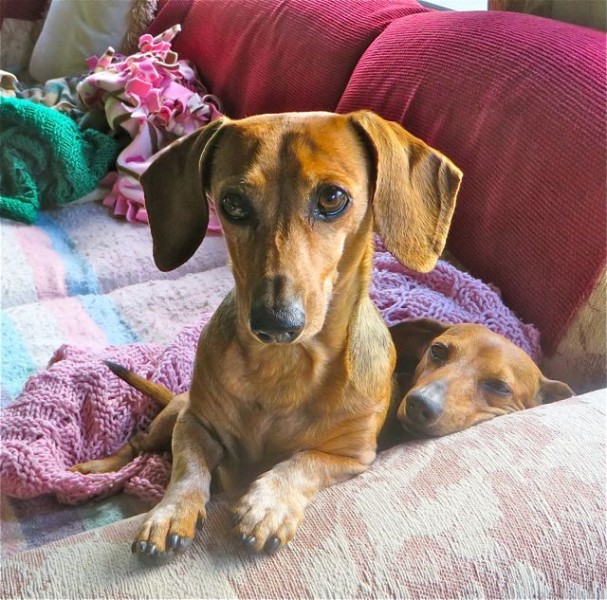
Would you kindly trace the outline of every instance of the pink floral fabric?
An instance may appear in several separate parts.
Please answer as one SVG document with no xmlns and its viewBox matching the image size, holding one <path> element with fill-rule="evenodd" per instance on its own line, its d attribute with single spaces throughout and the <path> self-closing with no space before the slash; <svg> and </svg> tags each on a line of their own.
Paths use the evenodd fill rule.
<svg viewBox="0 0 607 600">
<path fill-rule="evenodd" d="M 165 565 L 148 569 L 130 553 L 130 545 L 141 523 L 140 516 L 81 534 L 5 560 L 1 566 L 2 596 L 14 598 L 272 598 L 289 599 L 312 598 L 606 598 L 607 591 L 605 502 L 605 391 L 501 417 L 445 438 L 407 443 L 384 452 L 366 473 L 322 491 L 313 501 L 293 542 L 274 556 L 254 556 L 236 544 L 230 526 L 230 499 L 219 496 L 209 502 L 207 523 L 187 552 Z"/>
<path fill-rule="evenodd" d="M 103 110 L 113 132 L 126 131 L 133 140 L 120 154 L 117 160 L 117 172 L 110 175 L 104 182 L 113 187 L 103 203 L 113 208 L 116 215 L 124 216 L 130 221 L 148 222 L 143 192 L 138 179 L 160 150 L 180 137 L 191 133 L 220 115 L 221 107 L 219 100 L 206 92 L 193 67 L 186 60 L 178 60 L 177 54 L 171 50 L 171 42 L 181 29 L 176 25 L 156 37 L 146 34 L 139 39 L 139 51 L 127 57 L 115 53 L 111 47 L 100 57 L 91 57 L 88 62 L 91 73 L 79 84 L 77 89 L 81 100 L 90 110 Z M 210 231 L 220 231 L 219 223 L 211 210 L 209 227 Z"/>
</svg>

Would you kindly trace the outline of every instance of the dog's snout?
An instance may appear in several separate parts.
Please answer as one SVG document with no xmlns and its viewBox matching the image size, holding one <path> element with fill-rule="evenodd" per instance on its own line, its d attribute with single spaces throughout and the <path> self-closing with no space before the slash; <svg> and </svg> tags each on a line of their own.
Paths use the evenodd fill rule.
<svg viewBox="0 0 607 600">
<path fill-rule="evenodd" d="M 433 382 L 426 386 L 411 391 L 408 395 L 406 401 L 406 414 L 409 420 L 418 425 L 423 426 L 427 426 L 433 424 L 440 418 L 444 411 L 444 400 L 445 386 L 441 381 Z"/>
<path fill-rule="evenodd" d="M 294 292 L 292 279 L 281 275 L 264 279 L 258 287 L 251 306 L 250 319 L 250 328 L 254 335 L 261 341 L 265 343 L 279 343 L 286 344 L 291 343 L 298 338 L 305 325 L 305 314 L 302 303 Z"/>
<path fill-rule="evenodd" d="M 250 321 L 251 330 L 259 340 L 265 343 L 290 343 L 296 340 L 303 329 L 305 322 L 305 316 L 302 308 L 298 303 L 294 302 L 284 306 L 276 307 L 271 307 L 264 303 L 264 302 L 254 302 L 251 310 Z"/>
</svg>

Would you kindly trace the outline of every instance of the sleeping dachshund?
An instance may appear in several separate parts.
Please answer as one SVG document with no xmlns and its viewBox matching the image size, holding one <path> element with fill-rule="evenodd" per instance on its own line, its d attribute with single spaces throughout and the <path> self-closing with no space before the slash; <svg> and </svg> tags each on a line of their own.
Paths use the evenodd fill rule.
<svg viewBox="0 0 607 600">
<path fill-rule="evenodd" d="M 389 329 L 397 350 L 397 363 L 395 371 L 395 400 L 391 405 L 390 414 L 380 435 L 380 449 L 403 441 L 403 429 L 406 438 L 437 437 L 460 431 L 498 416 L 570 397 L 575 394 L 567 384 L 546 378 L 530 357 L 511 341 L 481 325 L 469 323 L 451 325 L 430 319 L 418 319 L 398 324 Z"/>
</svg>

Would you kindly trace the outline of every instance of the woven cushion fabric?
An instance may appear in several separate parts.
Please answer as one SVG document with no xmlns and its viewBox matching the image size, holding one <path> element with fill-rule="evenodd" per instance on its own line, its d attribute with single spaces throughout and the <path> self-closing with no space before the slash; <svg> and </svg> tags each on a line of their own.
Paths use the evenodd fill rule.
<svg viewBox="0 0 607 600">
<path fill-rule="evenodd" d="M 554 354 L 549 357 L 545 357 L 541 364 L 542 370 L 547 377 L 566 381 L 577 393 L 581 393 L 607 387 L 606 357 L 607 341 L 607 316 L 606 312 L 607 300 L 607 272 L 604 271 L 597 284 L 585 304 L 580 307 L 573 320 L 565 332 Z"/>
<path fill-rule="evenodd" d="M 607 591 L 605 506 L 605 391 L 502 417 L 451 436 L 405 444 L 383 453 L 366 473 L 321 492 L 307 510 L 306 517 L 293 543 L 273 556 L 254 556 L 236 544 L 230 531 L 229 502 L 220 498 L 210 501 L 207 523 L 187 552 L 172 562 L 154 569 L 142 566 L 130 552 L 130 544 L 140 524 L 139 517 L 68 538 L 3 561 L 1 575 L 3 597 L 52 598 L 486 598 L 604 598 Z"/>
<path fill-rule="evenodd" d="M 357 62 L 368 46 L 393 19 L 427 11 L 414 0 L 353 0 L 334 2 L 320 2 L 316 0 L 195 0 L 186 12 L 181 1 L 181 9 L 162 10 L 150 31 L 154 33 L 164 27 L 172 25 L 171 20 L 180 17 L 183 28 L 173 47 L 181 57 L 193 60 L 208 88 L 221 99 L 229 116 L 238 117 L 261 113 L 314 110 L 334 110 Z"/>
<path fill-rule="evenodd" d="M 524 320 L 540 327 L 545 350 L 551 354 L 580 305 L 586 300 L 605 266 L 606 177 L 605 126 L 605 36 L 597 31 L 532 16 L 504 12 L 467 13 L 430 12 L 394 21 L 373 43 L 358 64 L 339 105 L 339 113 L 368 107 L 388 118 L 399 121 L 413 133 L 446 153 L 465 173 L 448 243 L 451 250 L 478 278 L 495 283 L 502 291 L 506 302 Z"/>
</svg>

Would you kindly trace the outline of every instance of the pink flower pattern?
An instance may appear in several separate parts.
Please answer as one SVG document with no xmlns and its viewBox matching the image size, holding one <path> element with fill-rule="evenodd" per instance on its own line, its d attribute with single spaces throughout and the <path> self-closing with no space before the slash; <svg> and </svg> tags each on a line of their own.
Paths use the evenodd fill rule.
<svg viewBox="0 0 607 600">
<path fill-rule="evenodd" d="M 178 60 L 177 54 L 171 50 L 171 42 L 181 27 L 176 25 L 155 38 L 145 33 L 139 39 L 139 51 L 127 57 L 116 53 L 111 47 L 100 57 L 89 57 L 87 64 L 91 72 L 77 87 L 81 101 L 91 110 L 103 111 L 113 132 L 126 131 L 132 140 L 117 158 L 117 171 L 110 174 L 103 182 L 112 189 L 103 201 L 105 205 L 113 208 L 115 215 L 124 216 L 130 222 L 148 222 L 144 196 L 139 179 L 160 150 L 179 138 L 193 132 L 221 115 L 221 103 L 216 97 L 206 92 L 193 67 L 186 60 Z M 208 230 L 218 232 L 221 228 L 212 210 Z"/>
</svg>

